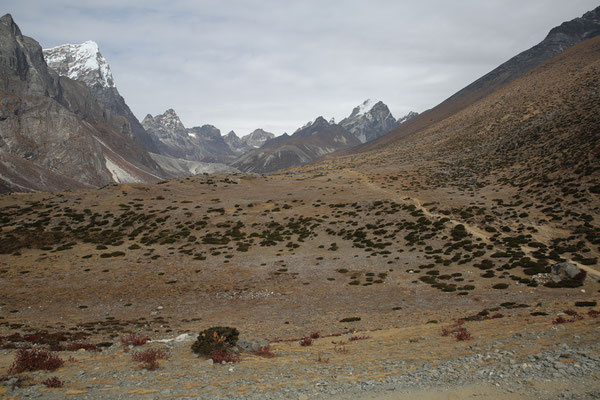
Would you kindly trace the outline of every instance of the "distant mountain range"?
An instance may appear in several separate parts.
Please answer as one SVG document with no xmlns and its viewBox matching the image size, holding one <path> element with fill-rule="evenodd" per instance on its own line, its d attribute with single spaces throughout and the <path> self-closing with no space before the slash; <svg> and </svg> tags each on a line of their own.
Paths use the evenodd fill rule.
<svg viewBox="0 0 600 400">
<path fill-rule="evenodd" d="M 322 117 L 318 117 L 315 121 L 298 130 L 291 137 L 286 134 L 270 140 L 261 147 L 245 154 L 231 164 L 236 168 L 245 172 L 266 173 L 273 172 L 310 162 L 316 158 L 340 149 L 361 144 L 358 139 L 341 126 L 327 121 Z"/>
<path fill-rule="evenodd" d="M 212 162 L 226 162 L 231 161 L 235 158 L 235 154 L 231 150 L 223 138 L 219 130 L 215 127 L 211 125 L 204 125 L 200 127 L 185 128 L 177 114 L 173 109 L 169 109 L 162 114 L 153 117 L 149 113 L 142 122 L 142 125 L 150 135 L 157 149 L 159 154 L 191 161 Z"/>
<path fill-rule="evenodd" d="M 35 40 L 23 35 L 9 13 L 0 19 L 0 191 L 50 191 L 96 187 L 112 183 L 154 182 L 172 177 L 205 172 L 245 172 L 270 173 L 309 162 L 334 152 L 338 154 L 359 153 L 375 149 L 385 149 L 388 145 L 420 134 L 429 127 L 468 107 L 574 45 L 600 34 L 600 12 L 598 8 L 552 29 L 542 42 L 516 56 L 455 94 L 439 105 L 421 114 L 410 113 L 397 121 L 383 102 L 367 100 L 353 109 L 349 116 L 338 123 L 319 117 L 290 135 L 277 136 L 259 129 L 240 138 L 233 131 L 224 136 L 212 125 L 186 128 L 173 110 L 154 116 L 148 115 L 140 124 L 117 89 L 109 65 L 93 41 L 43 50 Z"/>
<path fill-rule="evenodd" d="M 244 172 L 270 173 L 309 162 L 320 156 L 345 148 L 354 146 L 381 136 L 397 126 L 399 122 L 394 118 L 386 105 L 380 101 L 367 100 L 360 105 L 354 108 L 351 114 L 339 123 L 327 122 L 322 116 L 310 122 L 290 136 L 286 134 L 277 137 L 272 133 L 258 129 L 240 138 L 232 131 L 222 137 L 219 130 L 211 125 L 187 129 L 174 110 L 169 108 L 165 113 L 155 116 L 147 115 L 142 124 L 152 139 L 160 155 L 192 161 L 228 163 L 233 167 Z M 401 120 L 407 121 L 418 113 L 411 112 Z"/>
<path fill-rule="evenodd" d="M 354 108 L 349 116 L 337 124 L 332 120 L 328 122 L 322 116 L 300 128 L 291 136 L 286 134 L 269 140 L 260 148 L 249 151 L 230 164 L 242 172 L 271 173 L 307 163 L 315 159 L 342 149 L 351 148 L 381 136 L 398 126 L 399 122 L 394 118 L 389 109 L 383 102 L 367 100 L 360 105 Z M 402 119 L 403 123 L 418 114 L 413 112 Z"/>
</svg>

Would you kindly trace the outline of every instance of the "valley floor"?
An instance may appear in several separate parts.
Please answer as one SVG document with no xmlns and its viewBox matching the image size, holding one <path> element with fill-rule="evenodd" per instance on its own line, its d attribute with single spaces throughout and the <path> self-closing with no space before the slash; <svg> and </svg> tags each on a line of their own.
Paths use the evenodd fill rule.
<svg viewBox="0 0 600 400">
<path fill-rule="evenodd" d="M 476 190 L 441 185 L 421 188 L 401 171 L 382 168 L 368 174 L 358 168 L 336 168 L 334 162 L 319 170 L 308 168 L 274 176 L 226 175 L 184 178 L 155 185 L 117 185 L 93 191 L 7 195 L 0 198 L 1 239 L 0 276 L 0 394 L 6 398 L 275 398 L 363 398 L 367 399 L 420 398 L 592 399 L 600 397 L 600 364 L 597 263 L 598 249 L 579 228 L 585 221 L 596 230 L 594 218 L 586 217 L 597 203 L 572 205 L 568 213 L 525 198 L 515 199 L 516 190 L 490 182 Z M 111 343 L 101 351 L 59 351 L 66 364 L 54 372 L 9 373 L 16 351 L 27 334 L 42 331 L 80 333 L 85 343 Z M 247 342 L 270 344 L 274 359 L 243 351 L 240 363 L 216 365 L 194 355 L 189 348 L 199 331 L 212 326 L 235 326 Z M 140 348 L 164 348 L 171 356 L 155 371 L 147 371 L 131 360 L 134 350 L 121 344 L 120 337 L 132 333 L 155 339 Z M 562 287 L 547 285 L 549 267 L 561 258 L 588 270 L 587 279 Z M 66 383 L 63 388 L 47 389 L 41 382 L 54 375 Z M 317 332 L 311 346 L 300 346 L 300 339 Z M 564 217 L 559 222 L 547 216 L 547 212 Z M 161 342 L 155 340 L 178 337 L 181 341 Z"/>
<path fill-rule="evenodd" d="M 352 333 L 318 338 L 307 348 L 294 341 L 270 344 L 276 358 L 265 358 L 249 353 L 243 353 L 241 363 L 216 365 L 197 358 L 189 350 L 192 336 L 181 342 L 150 343 L 143 346 L 167 348 L 172 356 L 155 371 L 147 371 L 138 367 L 120 344 L 100 353 L 81 351 L 69 354 L 71 358 L 65 366 L 54 372 L 36 372 L 28 374 L 22 388 L 3 389 L 5 396 L 57 399 L 66 397 L 119 399 L 136 398 L 241 398 L 302 399 L 306 398 L 423 399 L 481 398 L 591 399 L 599 397 L 600 349 L 597 342 L 598 321 L 589 318 L 566 325 L 552 326 L 549 317 L 530 317 L 529 312 L 508 311 L 504 318 L 466 323 L 467 329 L 473 334 L 473 340 L 458 342 L 451 336 L 443 337 L 437 324 Z M 63 389 L 48 389 L 39 384 L 42 379 L 57 375 L 67 383 Z M 10 353 L 3 349 L 0 362 L 6 368 Z"/>
</svg>

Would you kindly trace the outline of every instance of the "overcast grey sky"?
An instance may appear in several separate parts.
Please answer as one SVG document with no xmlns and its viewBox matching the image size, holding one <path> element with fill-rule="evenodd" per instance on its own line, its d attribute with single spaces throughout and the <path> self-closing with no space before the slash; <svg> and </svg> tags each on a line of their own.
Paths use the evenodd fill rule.
<svg viewBox="0 0 600 400">
<path fill-rule="evenodd" d="M 187 127 L 208 124 L 216 125 L 224 134 L 233 129 L 240 136 L 260 127 L 277 134 L 289 133 L 319 115 L 340 120 L 366 98 L 379 99 L 385 102 L 397 118 L 412 110 L 421 112 L 433 106 L 511 57 L 541 41 L 552 27 L 579 16 L 599 5 L 597 0 L 458 0 L 452 1 L 342 0 L 211 0 L 78 1 L 56 0 L 48 1 L 2 0 L 4 12 L 10 12 L 25 35 L 35 38 L 44 47 L 94 40 L 110 64 L 118 89 L 140 121 L 148 113 L 156 115 L 169 108 L 175 109 Z"/>
</svg>

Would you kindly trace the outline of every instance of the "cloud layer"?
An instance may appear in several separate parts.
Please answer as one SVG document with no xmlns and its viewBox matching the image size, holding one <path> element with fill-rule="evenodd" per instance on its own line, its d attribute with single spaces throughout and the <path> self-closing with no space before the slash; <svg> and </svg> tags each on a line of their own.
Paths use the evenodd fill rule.
<svg viewBox="0 0 600 400">
<path fill-rule="evenodd" d="M 541 41 L 552 27 L 581 15 L 597 6 L 597 0 L 509 0 L 415 1 L 373 0 L 369 1 L 339 0 L 322 1 L 232 0 L 128 1 L 126 7 L 121 0 L 86 1 L 51 1 L 4 0 L 3 4 L 25 34 L 38 40 L 44 47 L 95 40 L 111 66 L 117 87 L 140 120 L 149 112 L 154 115 L 174 107 L 187 127 L 208 124 L 216 125 L 224 134 L 233 129 L 240 136 L 260 127 L 278 134 L 290 132 L 319 115 L 341 119 L 366 98 L 378 98 L 388 104 L 396 117 L 430 108 L 511 57 Z"/>
</svg>

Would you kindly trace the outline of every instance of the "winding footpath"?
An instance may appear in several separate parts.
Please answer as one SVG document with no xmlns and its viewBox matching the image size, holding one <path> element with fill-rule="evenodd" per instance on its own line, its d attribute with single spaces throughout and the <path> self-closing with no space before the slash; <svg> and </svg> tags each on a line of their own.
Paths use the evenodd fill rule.
<svg viewBox="0 0 600 400">
<path fill-rule="evenodd" d="M 406 203 L 407 199 L 419 210 L 428 217 L 433 218 L 448 218 L 450 223 L 455 226 L 460 224 L 464 226 L 466 231 L 475 237 L 479 238 L 487 244 L 492 244 L 491 235 L 484 230 L 476 226 L 448 217 L 448 216 L 431 212 L 425 208 L 420 200 L 414 197 L 401 197 L 391 191 L 381 187 L 373 183 L 369 179 L 364 173 L 351 169 L 344 170 L 355 176 L 361 181 L 362 185 L 368 187 L 374 191 L 382 193 L 395 202 Z M 588 266 L 579 263 L 571 259 L 566 258 L 567 261 L 575 265 L 580 269 L 596 277 L 600 277 L 600 271 Z M 536 250 L 526 246 L 520 246 L 521 251 L 530 256 Z M 536 241 L 547 245 L 544 239 L 538 236 L 533 235 Z"/>
</svg>

